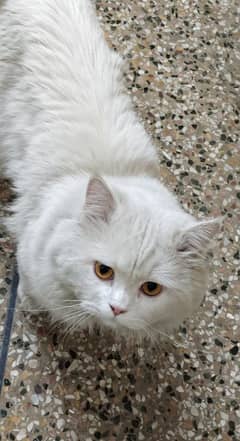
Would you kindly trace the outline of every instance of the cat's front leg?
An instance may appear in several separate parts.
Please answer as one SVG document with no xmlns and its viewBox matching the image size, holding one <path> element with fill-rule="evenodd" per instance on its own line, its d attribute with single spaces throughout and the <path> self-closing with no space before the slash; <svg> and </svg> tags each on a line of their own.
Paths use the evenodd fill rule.
<svg viewBox="0 0 240 441">
<path fill-rule="evenodd" d="M 24 294 L 24 290 L 22 284 L 22 283 L 19 279 L 19 282 L 17 291 L 18 301 L 19 299 L 20 303 L 23 303 L 24 299 L 26 296 Z"/>
<path fill-rule="evenodd" d="M 39 309 L 38 305 L 36 303 L 30 293 L 27 287 L 27 280 L 25 276 L 19 272 L 19 282 L 17 290 L 17 298 L 19 302 L 21 310 L 24 311 L 33 313 L 37 313 Z"/>
</svg>

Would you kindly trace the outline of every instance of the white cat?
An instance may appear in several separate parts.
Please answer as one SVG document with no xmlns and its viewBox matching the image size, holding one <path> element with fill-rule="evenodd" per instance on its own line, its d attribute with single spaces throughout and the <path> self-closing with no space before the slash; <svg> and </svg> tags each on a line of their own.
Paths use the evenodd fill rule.
<svg viewBox="0 0 240 441">
<path fill-rule="evenodd" d="M 120 333 L 133 331 L 138 335 L 155 336 L 165 330 L 176 326 L 199 306 L 205 293 L 207 268 L 206 255 L 211 240 L 219 228 L 219 220 L 197 221 L 183 210 L 174 197 L 158 180 L 157 154 L 148 135 L 133 110 L 129 96 L 125 94 L 122 78 L 122 59 L 108 48 L 97 20 L 93 6 L 89 0 L 5 0 L 0 9 L 0 152 L 6 175 L 12 179 L 17 195 L 10 227 L 18 244 L 17 256 L 20 275 L 20 290 L 33 299 L 40 309 L 50 311 L 54 319 L 64 321 L 74 328 L 104 324 Z"/>
</svg>

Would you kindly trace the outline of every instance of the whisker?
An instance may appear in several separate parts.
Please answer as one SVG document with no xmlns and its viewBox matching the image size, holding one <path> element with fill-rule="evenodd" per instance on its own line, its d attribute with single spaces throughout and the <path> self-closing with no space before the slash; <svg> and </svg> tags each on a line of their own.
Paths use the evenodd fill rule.
<svg viewBox="0 0 240 441">
<path fill-rule="evenodd" d="M 22 312 L 49 312 L 59 310 L 65 310 L 67 308 L 73 308 L 77 306 L 75 304 L 73 305 L 58 306 L 51 308 L 47 307 L 44 309 L 37 309 L 39 308 L 33 309 L 21 309 Z"/>
<path fill-rule="evenodd" d="M 64 337 L 63 342 L 64 342 L 69 335 L 74 333 L 80 326 L 90 318 L 90 315 L 88 314 L 86 314 L 85 317 L 82 317 L 81 320 L 75 320 L 68 326 L 67 326 Z"/>
<path fill-rule="evenodd" d="M 82 318 L 86 317 L 87 314 L 85 313 L 80 315 L 80 314 L 75 313 L 70 315 L 65 315 L 63 318 L 64 323 L 65 321 L 69 321 L 72 320 L 77 319 L 81 320 Z"/>
</svg>

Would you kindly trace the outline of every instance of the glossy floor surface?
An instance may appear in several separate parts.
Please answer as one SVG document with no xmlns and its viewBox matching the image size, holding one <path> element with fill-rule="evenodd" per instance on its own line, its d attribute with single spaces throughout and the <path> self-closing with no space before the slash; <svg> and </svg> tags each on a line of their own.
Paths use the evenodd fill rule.
<svg viewBox="0 0 240 441">
<path fill-rule="evenodd" d="M 211 262 L 211 276 L 205 301 L 198 314 L 184 325 L 171 341 L 152 348 L 131 346 L 116 341 L 108 334 L 89 336 L 83 333 L 64 341 L 58 332 L 49 333 L 45 317 L 35 317 L 23 312 L 17 306 L 0 407 L 0 439 L 21 441 L 93 441 L 98 440 L 117 441 L 236 441 L 240 439 L 240 360 L 239 351 L 240 333 L 239 250 L 240 162 L 239 139 L 240 83 L 239 68 L 240 10 L 238 1 L 193 0 L 177 1 L 135 0 L 129 1 L 103 0 L 97 2 L 98 11 L 108 42 L 127 59 L 126 84 L 136 107 L 159 151 L 160 173 L 165 183 L 176 192 L 185 208 L 199 217 L 226 214 L 224 229 Z M 13 242 L 2 224 L 0 231 L 0 305 L 1 333 L 6 310 L 14 251 Z M 0 213 L 3 219 L 11 194 L 7 183 L 1 180 L 0 189 L 1 204 Z"/>
</svg>

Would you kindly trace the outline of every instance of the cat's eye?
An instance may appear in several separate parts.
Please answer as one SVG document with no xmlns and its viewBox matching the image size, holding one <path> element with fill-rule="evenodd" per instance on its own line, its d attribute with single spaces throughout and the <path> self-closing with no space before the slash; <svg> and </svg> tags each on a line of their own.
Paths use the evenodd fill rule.
<svg viewBox="0 0 240 441">
<path fill-rule="evenodd" d="M 146 295 L 151 296 L 155 296 L 160 294 L 162 290 L 162 286 L 159 284 L 154 282 L 148 281 L 149 282 L 145 282 L 141 287 L 141 291 Z"/>
<path fill-rule="evenodd" d="M 95 272 L 97 276 L 98 277 L 103 280 L 112 280 L 114 276 L 114 272 L 112 268 L 106 265 L 99 262 L 95 262 Z"/>
</svg>

